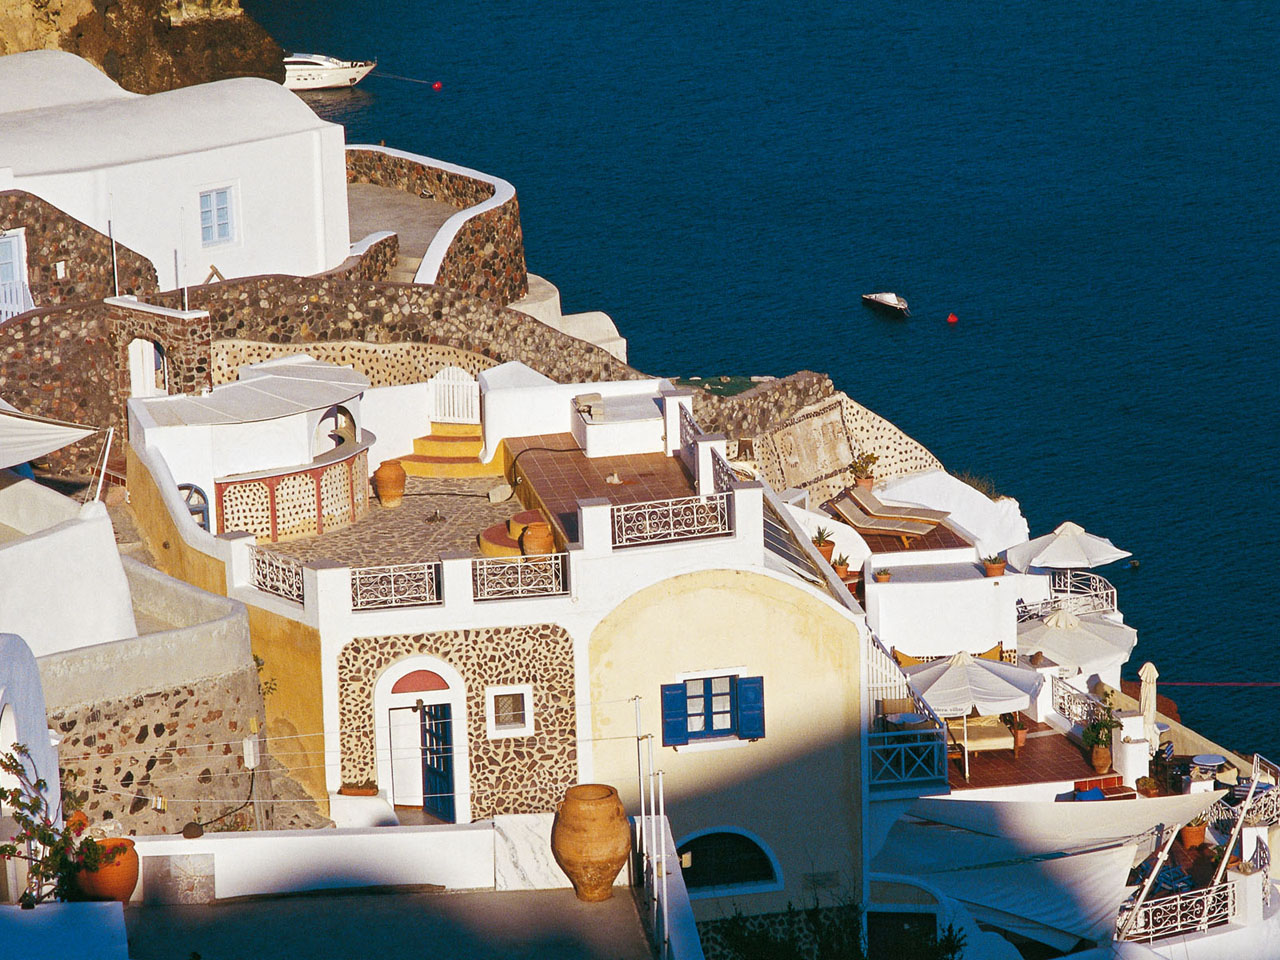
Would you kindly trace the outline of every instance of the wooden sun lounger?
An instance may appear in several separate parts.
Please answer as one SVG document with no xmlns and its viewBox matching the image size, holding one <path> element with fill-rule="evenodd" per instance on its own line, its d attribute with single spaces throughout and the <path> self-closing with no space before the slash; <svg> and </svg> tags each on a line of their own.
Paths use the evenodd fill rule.
<svg viewBox="0 0 1280 960">
<path fill-rule="evenodd" d="M 935 525 L 949 516 L 949 512 L 920 507 L 893 505 L 886 504 L 879 500 L 872 491 L 856 487 L 845 490 L 845 495 L 851 497 L 866 514 L 872 517 L 926 522 Z"/>
<path fill-rule="evenodd" d="M 829 502 L 830 508 L 845 522 L 856 529 L 877 533 L 885 533 L 903 536 L 923 536 L 933 530 L 937 524 L 918 521 L 876 517 L 869 516 L 852 500 L 845 493 Z"/>
</svg>

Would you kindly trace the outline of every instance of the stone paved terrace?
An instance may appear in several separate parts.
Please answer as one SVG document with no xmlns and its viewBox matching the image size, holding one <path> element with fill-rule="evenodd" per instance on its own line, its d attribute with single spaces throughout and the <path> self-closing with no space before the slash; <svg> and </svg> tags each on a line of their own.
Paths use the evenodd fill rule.
<svg viewBox="0 0 1280 960">
<path fill-rule="evenodd" d="M 577 541 L 577 502 L 582 499 L 605 498 L 616 504 L 633 503 L 695 496 L 696 490 L 679 460 L 659 453 L 595 458 L 587 458 L 570 433 L 508 439 L 506 443 L 512 456 L 518 457 L 517 472 L 533 489 L 553 521 L 558 524 L 568 541 Z M 620 484 L 608 484 L 605 479 L 615 472 L 621 480 Z"/>
<path fill-rule="evenodd" d="M 408 477 L 402 504 L 390 509 L 382 507 L 371 493 L 371 511 L 353 525 L 325 534 L 262 546 L 304 562 L 323 559 L 354 566 L 374 566 L 437 560 L 442 551 L 465 551 L 480 557 L 476 536 L 487 527 L 506 521 L 524 509 L 514 497 L 503 503 L 491 504 L 486 496 L 489 490 L 503 482 L 501 477 L 465 478 L 430 478 Z M 437 510 L 442 520 L 431 520 Z"/>
<path fill-rule="evenodd" d="M 435 893 L 413 892 L 329 893 L 195 905 L 128 905 L 125 912 L 131 960 L 244 960 L 385 960 L 390 957 L 466 958 L 476 960 L 649 960 L 653 957 L 634 898 L 623 888 L 604 903 L 581 903 L 569 889 L 544 891 Z"/>
<path fill-rule="evenodd" d="M 1081 747 L 1047 725 L 1034 723 L 1028 719 L 1028 740 L 1019 757 L 1015 758 L 1012 750 L 983 751 L 971 754 L 969 763 L 970 779 L 964 780 L 962 759 L 952 756 L 948 765 L 949 781 L 952 791 L 1051 782 L 1080 780 L 1097 776 L 1091 764 L 1085 760 Z"/>
<path fill-rule="evenodd" d="M 456 206 L 435 200 L 417 197 L 403 190 L 364 183 L 347 184 L 350 240 L 355 242 L 376 231 L 389 230 L 397 233 L 399 241 L 399 263 L 389 279 L 410 283 L 430 243 L 445 221 L 460 211 Z"/>
</svg>

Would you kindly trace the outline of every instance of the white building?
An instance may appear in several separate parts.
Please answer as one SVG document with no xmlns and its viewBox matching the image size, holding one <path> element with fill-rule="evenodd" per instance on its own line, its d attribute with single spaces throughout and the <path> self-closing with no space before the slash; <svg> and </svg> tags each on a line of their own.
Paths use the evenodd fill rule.
<svg viewBox="0 0 1280 960">
<path fill-rule="evenodd" d="M 310 275 L 336 266 L 348 256 L 349 245 L 343 129 L 316 116 L 305 103 L 280 85 L 258 78 L 237 78 L 145 96 L 128 93 L 87 62 L 69 53 L 35 50 L 0 58 L 0 188 L 30 192 L 151 260 L 163 289 L 202 283 L 215 268 L 224 278 L 271 273 Z"/>
</svg>

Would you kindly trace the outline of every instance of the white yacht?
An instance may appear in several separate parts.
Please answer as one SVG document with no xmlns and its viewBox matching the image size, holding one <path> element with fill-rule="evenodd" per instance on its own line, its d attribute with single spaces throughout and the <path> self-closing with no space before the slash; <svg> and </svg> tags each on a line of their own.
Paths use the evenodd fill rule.
<svg viewBox="0 0 1280 960">
<path fill-rule="evenodd" d="M 352 87 L 376 68 L 376 61 L 343 61 L 326 55 L 295 53 L 286 57 L 284 61 L 286 74 L 283 86 L 291 90 L 304 90 Z"/>
</svg>

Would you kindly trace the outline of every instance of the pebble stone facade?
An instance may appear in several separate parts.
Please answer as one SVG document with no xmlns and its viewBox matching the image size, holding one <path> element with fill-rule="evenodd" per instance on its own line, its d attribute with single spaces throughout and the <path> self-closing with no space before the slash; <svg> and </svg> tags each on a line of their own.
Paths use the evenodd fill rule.
<svg viewBox="0 0 1280 960">
<path fill-rule="evenodd" d="M 553 811 L 569 786 L 577 782 L 577 756 L 572 639 L 564 629 L 552 623 L 513 627 L 443 631 L 430 633 L 353 639 L 340 651 L 337 662 L 342 782 L 359 783 L 375 778 L 373 690 L 379 677 L 397 662 L 417 654 L 427 654 L 449 663 L 461 674 L 466 685 L 467 734 L 470 753 L 471 814 L 473 821 L 503 814 Z M 485 724 L 485 687 L 521 683 L 533 684 L 533 736 L 488 739 Z"/>
</svg>

